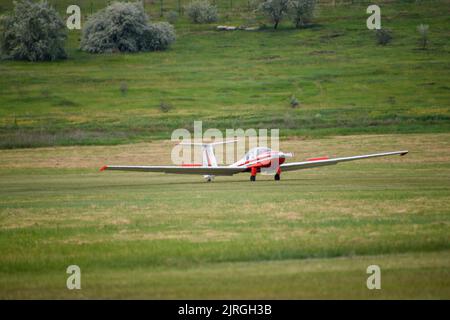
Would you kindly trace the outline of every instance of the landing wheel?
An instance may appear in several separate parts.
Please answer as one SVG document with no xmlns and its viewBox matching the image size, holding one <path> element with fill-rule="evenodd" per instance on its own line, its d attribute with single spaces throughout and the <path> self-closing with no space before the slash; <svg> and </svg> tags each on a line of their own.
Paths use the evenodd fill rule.
<svg viewBox="0 0 450 320">
<path fill-rule="evenodd" d="M 279 181 L 281 177 L 280 178 L 280 174 L 275 174 L 274 179 L 274 180 Z"/>
<path fill-rule="evenodd" d="M 256 176 L 250 176 L 250 181 L 256 181 Z"/>
</svg>

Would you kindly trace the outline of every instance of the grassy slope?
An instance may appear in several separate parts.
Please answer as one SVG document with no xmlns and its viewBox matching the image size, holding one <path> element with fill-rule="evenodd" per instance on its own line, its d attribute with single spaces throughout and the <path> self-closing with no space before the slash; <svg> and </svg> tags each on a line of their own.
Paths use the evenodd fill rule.
<svg viewBox="0 0 450 320">
<path fill-rule="evenodd" d="M 215 32 L 212 25 L 198 26 L 189 24 L 184 16 L 176 25 L 179 39 L 172 49 L 166 52 L 136 54 L 92 55 L 77 50 L 79 34 L 72 31 L 68 45 L 69 60 L 51 63 L 0 62 L 0 147 L 32 146 L 62 144 L 93 144 L 120 143 L 151 138 L 169 138 L 173 128 L 192 126 L 193 120 L 205 120 L 205 127 L 274 127 L 281 128 L 281 135 L 326 135 L 333 134 L 399 132 L 441 132 L 449 130 L 449 80 L 448 1 L 427 1 L 419 3 L 387 3 L 382 5 L 382 26 L 393 31 L 394 41 L 387 47 L 376 46 L 373 33 L 365 28 L 366 5 L 321 7 L 314 27 L 294 31 L 287 22 L 278 31 L 266 30 L 255 32 Z M 416 26 L 421 23 L 430 24 L 430 50 L 418 50 Z M 224 17 L 220 23 L 245 23 L 244 13 Z M 289 97 L 294 94 L 301 101 L 301 107 L 293 111 L 289 106 Z M 161 101 L 171 103 L 175 109 L 163 114 L 157 107 Z M 124 97 L 118 90 L 122 81 L 128 85 L 129 91 Z M 3 10 L 7 9 L 7 1 L 2 0 Z M 146 6 L 156 16 L 154 7 Z M 61 10 L 65 7 L 60 3 L 57 7 Z"/>
<path fill-rule="evenodd" d="M 286 173 L 278 184 L 269 177 L 259 176 L 256 184 L 249 184 L 247 175 L 219 178 L 212 184 L 205 184 L 200 177 L 108 172 L 98 173 L 95 169 L 106 162 L 141 163 L 163 163 L 168 161 L 171 145 L 163 142 L 109 147 L 67 147 L 0 151 L 0 298 L 58 297 L 233 298 L 450 298 L 450 242 L 449 233 L 450 134 L 355 136 L 308 140 L 285 140 L 281 149 L 295 152 L 297 160 L 319 155 L 347 155 L 404 148 L 412 150 L 409 156 L 370 160 L 299 172 Z M 83 276 L 81 292 L 69 292 L 65 287 L 65 268 L 70 264 L 80 264 Z M 382 290 L 376 293 L 365 289 L 366 266 L 378 263 L 382 269 Z"/>
</svg>

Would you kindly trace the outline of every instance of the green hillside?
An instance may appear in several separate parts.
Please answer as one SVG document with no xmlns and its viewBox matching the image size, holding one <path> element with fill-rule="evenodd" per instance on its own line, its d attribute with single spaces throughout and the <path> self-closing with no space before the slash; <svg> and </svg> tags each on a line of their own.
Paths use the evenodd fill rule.
<svg viewBox="0 0 450 320">
<path fill-rule="evenodd" d="M 321 136 L 339 134 L 374 133 L 447 132 L 450 128 L 449 96 L 450 90 L 449 1 L 414 1 L 378 2 L 382 10 L 382 26 L 392 31 L 394 41 L 385 47 L 376 44 L 374 32 L 366 28 L 366 4 L 330 6 L 320 6 L 314 25 L 297 31 L 287 19 L 276 32 L 267 26 L 258 31 L 240 31 L 220 32 L 215 30 L 216 24 L 261 25 L 265 19 L 250 14 L 247 1 L 234 1 L 232 10 L 230 2 L 219 1 L 221 20 L 213 25 L 192 25 L 184 15 L 175 23 L 179 39 L 169 51 L 137 54 L 116 54 L 92 55 L 78 50 L 80 34 L 71 30 L 67 46 L 69 60 L 45 63 L 0 61 L 0 148 L 77 144 L 110 144 L 169 138 L 173 129 L 181 127 L 191 128 L 194 120 L 204 120 L 204 127 L 231 128 L 280 128 L 281 135 Z M 422 23 L 430 25 L 428 50 L 419 50 L 416 26 Z M 62 14 L 69 3 L 80 3 L 84 16 L 91 12 L 91 1 L 53 1 Z M 154 20 L 159 20 L 159 2 L 146 2 L 146 9 Z M 11 1 L 0 0 L 0 12 L 4 13 L 11 8 Z M 293 94 L 301 105 L 293 110 L 289 102 Z M 177 6 L 177 1 L 166 1 L 166 11 Z M 173 107 L 164 113 L 159 106 L 163 103 Z M 96 1 L 93 11 L 107 2 Z M 128 88 L 126 93 L 121 93 L 120 86 Z"/>
<path fill-rule="evenodd" d="M 450 299 L 450 134 L 446 134 L 364 135 L 305 140 L 291 139 L 282 141 L 281 150 L 294 152 L 296 161 L 325 152 L 330 155 L 356 155 L 401 147 L 412 151 L 407 156 L 371 159 L 322 168 L 283 173 L 282 181 L 274 181 L 272 176 L 259 175 L 255 183 L 250 183 L 246 174 L 229 177 L 219 177 L 211 184 L 196 176 L 108 172 L 97 172 L 104 163 L 150 164 L 169 163 L 171 144 L 164 141 L 115 146 L 64 147 L 12 150 L 0 150 L 0 299 L 61 298 L 229 299 L 291 299 L 295 298 L 366 299 Z M 66 290 L 66 267 L 73 264 L 80 266 L 82 273 L 82 290 Z M 382 290 L 368 290 L 366 268 L 374 263 L 382 269 Z"/>
</svg>

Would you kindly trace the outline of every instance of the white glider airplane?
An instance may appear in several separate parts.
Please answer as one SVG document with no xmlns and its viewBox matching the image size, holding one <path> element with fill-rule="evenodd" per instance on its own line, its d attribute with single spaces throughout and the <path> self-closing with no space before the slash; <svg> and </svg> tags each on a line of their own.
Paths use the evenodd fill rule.
<svg viewBox="0 0 450 320">
<path fill-rule="evenodd" d="M 103 166 L 99 171 L 109 170 L 159 172 L 177 174 L 194 174 L 203 175 L 207 182 L 211 182 L 215 176 L 229 176 L 240 173 L 246 172 L 250 172 L 250 181 L 255 181 L 257 173 L 261 172 L 266 173 L 273 172 L 275 180 L 280 180 L 281 172 L 292 171 L 336 164 L 342 162 L 385 156 L 398 155 L 405 156 L 408 152 L 407 150 L 356 156 L 349 157 L 333 158 L 324 157 L 307 159 L 306 161 L 298 162 L 285 163 L 286 158 L 291 158 L 294 154 L 278 151 L 274 151 L 269 148 L 263 147 L 252 148 L 242 159 L 231 165 L 227 166 L 218 166 L 214 151 L 214 146 L 220 144 L 232 143 L 237 141 L 229 141 L 210 143 L 180 143 L 183 145 L 193 145 L 202 147 L 202 164 L 184 164 L 180 166 L 137 166 L 107 165 Z"/>
</svg>

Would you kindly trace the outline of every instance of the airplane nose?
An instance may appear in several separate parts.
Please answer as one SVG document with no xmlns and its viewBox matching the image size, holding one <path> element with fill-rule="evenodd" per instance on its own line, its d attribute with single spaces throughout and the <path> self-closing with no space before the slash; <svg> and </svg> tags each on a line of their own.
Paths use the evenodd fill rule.
<svg viewBox="0 0 450 320">
<path fill-rule="evenodd" d="M 292 158 L 294 154 L 292 153 L 284 153 L 281 155 L 285 158 Z"/>
</svg>

